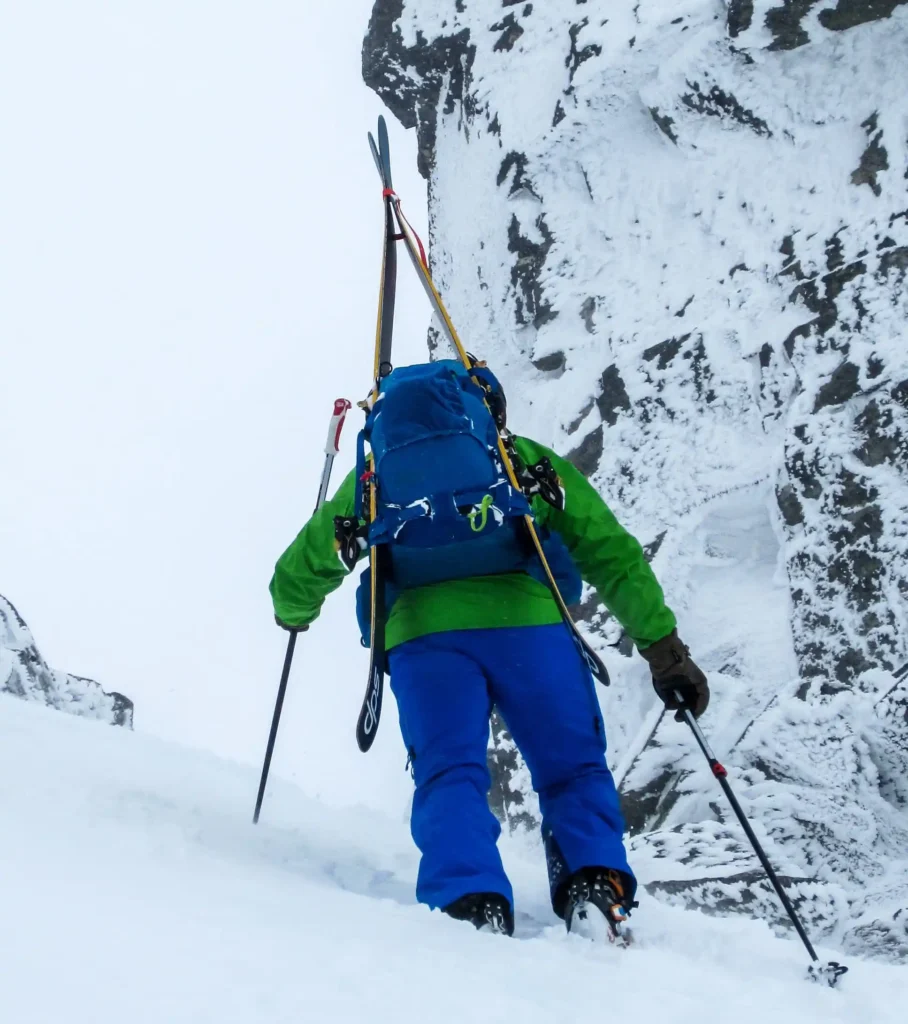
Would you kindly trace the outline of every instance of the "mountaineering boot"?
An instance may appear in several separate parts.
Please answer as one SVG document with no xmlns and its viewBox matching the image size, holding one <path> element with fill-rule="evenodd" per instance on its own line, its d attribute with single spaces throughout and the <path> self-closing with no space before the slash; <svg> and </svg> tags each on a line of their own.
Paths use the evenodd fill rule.
<svg viewBox="0 0 908 1024">
<path fill-rule="evenodd" d="M 478 930 L 511 936 L 514 930 L 513 912 L 508 901 L 498 893 L 475 893 L 466 895 L 444 908 L 444 912 L 452 918 L 471 922 Z"/>
<path fill-rule="evenodd" d="M 623 926 L 630 914 L 630 907 L 626 905 L 623 882 L 620 873 L 607 868 L 583 868 L 570 877 L 565 884 L 565 897 L 564 918 L 568 931 L 598 942 L 606 941 L 625 944 L 629 937 Z"/>
</svg>

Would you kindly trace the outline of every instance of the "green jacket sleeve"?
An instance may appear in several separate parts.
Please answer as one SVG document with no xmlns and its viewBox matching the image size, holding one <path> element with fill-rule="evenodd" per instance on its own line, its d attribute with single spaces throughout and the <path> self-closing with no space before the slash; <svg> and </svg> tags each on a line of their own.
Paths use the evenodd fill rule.
<svg viewBox="0 0 908 1024">
<path fill-rule="evenodd" d="M 568 548 L 583 579 L 595 588 L 602 602 L 615 617 L 639 648 L 646 648 L 670 633 L 676 626 L 675 615 L 666 605 L 662 589 L 646 560 L 640 543 L 622 527 L 597 491 L 573 465 L 543 446 L 524 438 L 515 438 L 517 451 L 525 461 L 532 463 L 547 455 L 561 479 L 566 498 L 564 511 L 559 511 L 537 498 L 533 501 L 537 521 L 558 533 Z"/>
<path fill-rule="evenodd" d="M 276 616 L 289 626 L 306 626 L 316 619 L 326 596 L 339 587 L 348 573 L 336 550 L 334 532 L 334 516 L 351 516 L 354 510 L 355 490 L 355 471 L 351 471 L 333 497 L 322 505 L 313 515 L 278 561 L 269 587 Z"/>
</svg>

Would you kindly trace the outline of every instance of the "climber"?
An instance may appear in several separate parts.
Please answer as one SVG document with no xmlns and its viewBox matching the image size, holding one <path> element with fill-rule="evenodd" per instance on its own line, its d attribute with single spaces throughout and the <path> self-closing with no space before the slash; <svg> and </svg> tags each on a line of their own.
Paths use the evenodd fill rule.
<svg viewBox="0 0 908 1024">
<path fill-rule="evenodd" d="M 497 848 L 500 826 L 488 806 L 487 744 L 491 709 L 497 707 L 526 762 L 539 798 L 553 909 L 572 932 L 618 939 L 634 901 L 636 882 L 626 856 L 618 794 L 605 757 L 605 731 L 594 683 L 541 571 L 538 557 L 519 541 L 527 497 L 551 567 L 566 601 L 579 599 L 581 579 L 591 584 L 650 666 L 655 692 L 668 708 L 704 713 L 709 700 L 708 682 L 677 635 L 675 618 L 638 542 L 618 522 L 599 494 L 574 466 L 539 443 L 506 431 L 507 397 L 486 364 L 476 362 L 468 373 L 458 361 L 442 361 L 395 370 L 386 379 L 368 424 L 382 521 L 373 523 L 368 543 L 387 543 L 394 570 L 387 587 L 385 638 L 391 684 L 416 787 L 410 829 L 421 854 L 417 900 L 487 930 L 513 934 L 513 894 Z M 270 587 L 276 620 L 286 631 L 303 631 L 315 620 L 325 598 L 350 572 L 338 556 L 336 521 L 358 519 L 356 470 L 307 523 L 277 563 Z M 499 434 L 509 440 L 520 470 L 543 467 L 562 493 L 547 501 L 528 486 L 516 492 L 504 476 L 496 444 Z M 367 613 L 360 623 L 366 641 L 370 625 Z"/>
</svg>

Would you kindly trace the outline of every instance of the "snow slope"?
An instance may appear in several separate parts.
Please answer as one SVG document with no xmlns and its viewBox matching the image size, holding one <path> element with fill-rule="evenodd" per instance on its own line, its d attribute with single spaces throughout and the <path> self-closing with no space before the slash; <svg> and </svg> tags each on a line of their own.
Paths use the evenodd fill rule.
<svg viewBox="0 0 908 1024">
<path fill-rule="evenodd" d="M 485 935 L 412 904 L 416 862 L 405 824 L 362 811 L 339 812 L 307 800 L 289 784 L 274 785 L 258 828 L 249 823 L 257 778 L 252 770 L 211 756 L 0 697 L 0 802 L 5 840 L 0 845 L 0 986 L 4 1019 L 21 1024 L 203 1024 L 428 1020 L 441 1024 L 515 1019 L 525 1024 L 613 1019 L 680 1024 L 708 1019 L 763 1024 L 769 1011 L 776 1024 L 865 1020 L 886 1024 L 902 1021 L 908 993 L 908 968 L 853 961 L 846 985 L 836 992 L 803 981 L 804 953 L 795 943 L 774 939 L 764 924 L 742 919 L 712 919 L 645 900 L 636 917 L 638 946 L 627 953 L 568 938 L 546 908 L 542 857 L 511 839 L 504 850 L 517 887 L 521 942 Z"/>
</svg>

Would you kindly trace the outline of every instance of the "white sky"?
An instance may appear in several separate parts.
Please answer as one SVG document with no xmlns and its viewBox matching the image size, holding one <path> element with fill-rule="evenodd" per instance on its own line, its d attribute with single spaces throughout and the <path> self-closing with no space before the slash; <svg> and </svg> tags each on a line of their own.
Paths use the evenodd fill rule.
<svg viewBox="0 0 908 1024">
<path fill-rule="evenodd" d="M 379 186 L 364 136 L 383 107 L 360 79 L 360 47 L 372 0 L 345 0 L 343 5 L 275 0 L 259 3 L 171 0 L 155 1 L 5 4 L 0 50 L 0 540 L 0 591 L 19 608 L 52 666 L 92 677 L 136 700 L 136 728 L 251 762 L 262 758 L 286 637 L 274 626 L 267 586 L 274 561 L 295 534 L 314 504 L 331 401 L 340 394 L 356 400 L 369 390 L 382 224 Z M 393 706 L 369 762 L 357 751 L 353 734 L 367 667 L 354 625 L 351 581 L 300 644 L 274 770 L 335 803 L 403 800 L 408 787 Z M 428 310 L 402 260 L 396 362 L 423 359 Z M 415 170 L 415 137 L 390 121 L 396 185 L 415 224 L 425 224 L 425 189 Z M 352 464 L 357 415 L 351 421 L 335 480 Z"/>
</svg>

